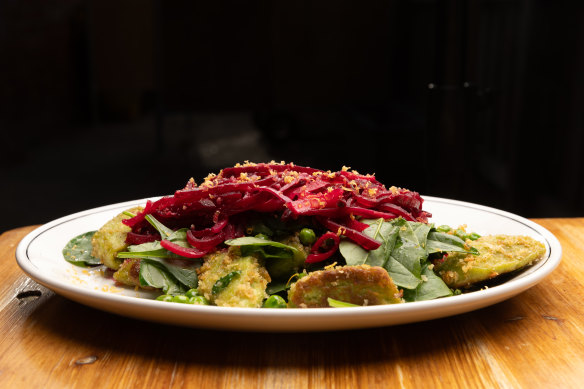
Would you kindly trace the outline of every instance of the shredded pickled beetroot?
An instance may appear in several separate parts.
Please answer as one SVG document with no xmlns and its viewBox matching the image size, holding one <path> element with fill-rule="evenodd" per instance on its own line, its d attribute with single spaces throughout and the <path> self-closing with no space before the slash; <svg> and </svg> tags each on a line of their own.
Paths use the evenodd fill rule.
<svg viewBox="0 0 584 389">
<path fill-rule="evenodd" d="M 186 235 L 188 243 L 194 247 L 201 250 L 210 250 L 214 248 L 221 243 L 225 242 L 225 233 L 221 231 L 215 235 L 209 235 L 205 237 L 201 238 L 195 237 L 192 230 L 188 230 Z"/>
<path fill-rule="evenodd" d="M 130 245 L 137 245 L 150 242 L 157 241 L 155 240 L 160 240 L 160 234 L 140 234 L 132 232 L 129 232 L 126 237 L 126 242 Z"/>
<path fill-rule="evenodd" d="M 213 226 L 202 230 L 198 230 L 192 229 L 187 232 L 195 238 L 203 238 L 219 234 L 228 224 L 228 218 L 224 218 L 220 220 L 217 220 Z"/>
<path fill-rule="evenodd" d="M 186 258 L 200 258 L 207 254 L 210 250 L 202 250 L 195 248 L 189 248 L 181 246 L 175 243 L 171 242 L 167 240 L 162 240 L 160 243 L 162 247 L 173 253 Z"/>
<path fill-rule="evenodd" d="M 144 217 L 148 213 L 170 228 L 192 227 L 188 234 L 190 244 L 194 246 L 193 251 L 180 247 L 171 249 L 191 255 L 198 255 L 204 251 L 211 251 L 225 240 L 243 236 L 244 226 L 235 219 L 251 211 L 276 215 L 284 221 L 301 217 L 312 217 L 328 231 L 320 237 L 335 235 L 341 234 L 369 251 L 380 246 L 378 242 L 362 233 L 367 226 L 358 218 L 378 218 L 391 219 L 399 216 L 411 221 L 426 222 L 430 214 L 422 210 L 423 199 L 418 193 L 393 187 L 388 190 L 371 175 L 362 175 L 352 171 L 329 172 L 293 164 L 262 163 L 240 165 L 224 169 L 216 175 L 211 175 L 199 186 L 191 179 L 183 190 L 154 202 L 148 202 L 143 212 L 123 222 L 132 228 L 133 239 L 149 239 L 154 232 Z M 316 262 L 328 258 L 333 253 L 314 252 L 309 255 L 310 261 Z"/>
<path fill-rule="evenodd" d="M 340 239 L 338 235 L 332 232 L 327 232 L 320 237 L 314 244 L 311 249 L 311 253 L 307 257 L 305 261 L 307 263 L 315 263 L 323 261 L 329 258 L 335 253 L 338 248 L 340 241 Z M 333 239 L 334 244 L 324 252 L 319 252 L 320 248 L 330 239 Z"/>
<path fill-rule="evenodd" d="M 381 244 L 374 239 L 358 231 L 347 226 L 344 226 L 329 219 L 323 218 L 319 218 L 318 221 L 329 230 L 336 231 L 336 234 L 340 234 L 352 240 L 358 244 L 362 247 L 367 250 L 374 250 L 378 248 Z"/>
<path fill-rule="evenodd" d="M 365 230 L 365 229 L 369 227 L 369 225 L 365 223 L 363 223 L 357 220 L 352 218 L 348 218 L 343 224 L 347 227 L 351 229 L 353 229 L 359 232 L 361 232 Z"/>
<path fill-rule="evenodd" d="M 368 209 L 360 207 L 347 207 L 346 212 L 355 215 L 361 216 L 367 218 L 374 218 L 392 219 L 397 217 L 395 214 Z"/>
</svg>

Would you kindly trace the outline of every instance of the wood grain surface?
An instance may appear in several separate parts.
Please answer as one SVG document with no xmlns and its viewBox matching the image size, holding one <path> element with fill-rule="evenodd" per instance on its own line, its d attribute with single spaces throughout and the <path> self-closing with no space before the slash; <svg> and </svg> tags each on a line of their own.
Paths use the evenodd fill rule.
<svg viewBox="0 0 584 389">
<path fill-rule="evenodd" d="M 381 387 L 386 388 L 519 388 L 582 388 L 584 378 L 584 218 L 569 219 L 535 219 L 537 223 L 550 230 L 562 242 L 563 260 L 557 269 L 541 283 L 516 297 L 484 309 L 448 318 L 412 324 L 364 330 L 299 334 L 273 334 L 225 332 L 168 326 L 126 318 L 99 311 L 67 300 L 32 281 L 18 268 L 14 256 L 16 245 L 34 226 L 4 232 L 0 238 L 0 388 L 109 388 L 147 387 L 152 388 L 345 388 Z"/>
</svg>

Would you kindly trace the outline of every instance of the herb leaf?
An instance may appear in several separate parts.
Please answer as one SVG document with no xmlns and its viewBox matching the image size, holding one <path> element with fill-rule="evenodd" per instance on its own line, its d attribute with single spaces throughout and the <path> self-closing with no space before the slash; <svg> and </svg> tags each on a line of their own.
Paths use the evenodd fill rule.
<svg viewBox="0 0 584 389">
<path fill-rule="evenodd" d="M 168 228 L 152 216 L 152 215 L 149 214 L 145 216 L 145 218 L 160 234 L 162 238 L 162 239 L 166 239 L 172 235 L 174 231 L 172 229 Z"/>
<path fill-rule="evenodd" d="M 185 293 L 188 289 L 177 280 L 173 275 L 168 272 L 164 266 L 159 263 L 147 259 L 143 259 L 140 263 L 140 271 L 139 275 L 140 283 L 144 286 L 149 286 L 162 289 L 165 294 L 170 294 L 172 295 Z"/>
<path fill-rule="evenodd" d="M 155 259 L 184 259 L 184 258 L 167 250 L 163 248 L 153 250 L 145 251 L 135 251 L 119 252 L 117 255 L 118 258 L 132 258 Z"/>
<path fill-rule="evenodd" d="M 427 250 L 429 254 L 436 252 L 462 252 L 477 255 L 479 254 L 478 250 L 472 246 L 469 250 L 464 241 L 460 238 L 454 235 L 440 232 L 433 231 L 428 234 Z"/>
<path fill-rule="evenodd" d="M 422 224 L 423 223 L 409 223 L 404 219 L 399 218 L 393 222 L 398 228 L 399 244 L 397 244 L 391 254 L 394 259 L 401 264 L 417 278 L 420 278 L 421 274 L 421 260 L 426 259 L 427 255 L 425 247 L 425 238 L 420 240 L 421 233 L 425 230 L 417 225 Z"/>
<path fill-rule="evenodd" d="M 212 288 L 212 295 L 216 295 L 223 291 L 233 280 L 241 274 L 241 270 L 239 270 L 231 272 L 217 280 L 214 284 Z"/>
<path fill-rule="evenodd" d="M 127 251 L 132 252 L 142 252 L 153 251 L 158 250 L 162 248 L 159 241 L 154 241 L 152 242 L 147 242 L 142 244 L 136 245 L 131 245 L 127 247 Z"/>
<path fill-rule="evenodd" d="M 187 234 L 188 229 L 186 228 L 182 228 L 173 232 L 164 240 L 168 240 L 175 243 L 181 244 L 181 242 L 184 242 L 184 244 L 188 244 L 186 236 Z M 192 247 L 189 244 L 188 247 Z"/>
<path fill-rule="evenodd" d="M 100 259 L 96 258 L 91 255 L 93 249 L 92 244 L 92 238 L 96 231 L 91 231 L 80 235 L 70 240 L 63 249 L 62 252 L 64 259 L 70 263 L 80 267 L 95 266 L 101 264 Z"/>
<path fill-rule="evenodd" d="M 348 240 L 343 240 L 339 246 L 340 250 L 348 265 L 358 265 L 365 264 L 384 267 L 396 285 L 404 289 L 404 300 L 409 301 L 417 301 L 437 298 L 450 295 L 451 291 L 445 284 L 441 278 L 428 268 L 429 264 L 428 255 L 437 252 L 445 252 L 460 251 L 473 253 L 474 249 L 468 250 L 464 241 L 455 236 L 436 232 L 432 226 L 424 223 L 410 222 L 402 218 L 398 218 L 389 221 L 377 220 L 365 220 L 361 221 L 370 225 L 363 233 L 382 243 L 378 249 L 370 251 L 365 250 L 358 245 Z"/>
<path fill-rule="evenodd" d="M 276 282 L 272 281 L 267 285 L 266 290 L 266 294 L 270 295 L 282 292 L 287 290 L 291 287 L 288 283 L 284 282 Z"/>
<path fill-rule="evenodd" d="M 117 258 L 134 258 L 157 259 L 184 259 L 184 258 L 167 250 L 161 246 L 159 241 L 152 242 L 149 242 L 137 245 L 132 245 L 127 247 L 127 251 L 118 253 Z M 187 228 L 176 230 L 171 232 L 166 240 L 167 240 L 185 247 L 191 247 L 186 240 L 186 236 Z"/>
<path fill-rule="evenodd" d="M 381 246 L 375 250 L 368 251 L 348 240 L 343 240 L 339 245 L 339 249 L 341 253 L 346 260 L 347 264 L 353 266 L 366 264 L 372 266 L 379 266 L 384 267 L 389 258 L 389 254 L 393 251 L 398 235 L 398 228 L 392 224 L 384 222 L 382 218 L 375 220 L 368 220 L 363 221 L 371 226 L 363 231 L 364 234 L 381 242 Z"/>
<path fill-rule="evenodd" d="M 268 259 L 272 258 L 279 259 L 290 259 L 302 255 L 296 248 L 279 242 L 253 237 L 243 237 L 225 241 L 225 244 L 231 246 L 240 246 L 243 257 L 255 253 L 259 253 L 263 258 Z"/>
<path fill-rule="evenodd" d="M 198 279 L 196 270 L 201 266 L 201 262 L 197 261 L 181 259 L 178 260 L 153 258 L 147 261 L 151 263 L 156 263 L 160 265 L 169 273 L 177 279 L 176 280 L 188 288 L 186 289 L 196 288 L 198 284 Z"/>
<path fill-rule="evenodd" d="M 441 278 L 425 265 L 422 270 L 422 275 L 424 276 L 425 280 L 414 289 L 408 289 L 404 290 L 404 299 L 409 302 L 414 301 L 419 301 L 435 299 L 440 297 L 451 296 L 452 292 L 450 288 L 448 288 Z"/>
<path fill-rule="evenodd" d="M 408 289 L 414 289 L 422 282 L 421 278 L 417 277 L 398 261 L 394 257 L 390 256 L 389 260 L 384 267 L 396 285 Z"/>
</svg>

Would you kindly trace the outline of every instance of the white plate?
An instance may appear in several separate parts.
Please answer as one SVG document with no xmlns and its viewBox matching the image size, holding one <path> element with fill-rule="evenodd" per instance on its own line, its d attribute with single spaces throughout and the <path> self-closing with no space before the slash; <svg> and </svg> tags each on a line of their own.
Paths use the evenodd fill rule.
<svg viewBox="0 0 584 389">
<path fill-rule="evenodd" d="M 463 313 L 491 305 L 514 296 L 538 283 L 560 263 L 561 247 L 557 238 L 544 228 L 526 219 L 510 213 L 479 205 L 457 201 L 431 197 L 425 197 L 424 209 L 432 213 L 432 223 L 456 226 L 466 224 L 470 230 L 482 234 L 504 233 L 530 236 L 544 243 L 546 247 L 545 257 L 534 265 L 518 274 L 503 284 L 487 289 L 437 300 L 401 304 L 352 308 L 310 309 L 269 309 L 233 308 L 166 303 L 148 299 L 154 297 L 147 292 L 116 286 L 114 282 L 101 276 L 99 270 L 88 270 L 71 265 L 62 258 L 62 249 L 71 238 L 88 231 L 96 230 L 121 211 L 136 205 L 144 204 L 146 200 L 137 200 L 98 208 L 66 216 L 42 226 L 28 234 L 17 247 L 16 256 L 19 266 L 35 281 L 74 301 L 109 312 L 140 319 L 186 326 L 249 331 L 313 331 L 351 329 L 393 325 L 434 319 Z"/>
</svg>

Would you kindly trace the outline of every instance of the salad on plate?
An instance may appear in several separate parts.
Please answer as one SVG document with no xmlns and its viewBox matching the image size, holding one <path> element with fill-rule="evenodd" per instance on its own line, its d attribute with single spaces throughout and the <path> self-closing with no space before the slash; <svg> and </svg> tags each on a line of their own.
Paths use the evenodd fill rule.
<svg viewBox="0 0 584 389">
<path fill-rule="evenodd" d="M 97 231 L 90 231 L 71 239 L 63 250 L 64 259 L 77 266 L 103 266 L 103 276 L 112 278 L 120 285 L 157 291 L 160 302 L 231 307 L 286 308 L 346 307 L 403 303 L 444 298 L 489 286 L 504 279 L 505 275 L 531 265 L 545 254 L 544 244 L 530 237 L 502 235 L 481 236 L 462 226 L 435 225 L 429 222 L 430 214 L 423 210 L 423 199 L 417 192 L 395 187 L 386 187 L 372 175 L 364 175 L 345 167 L 335 173 L 288 163 L 253 163 L 245 162 L 207 176 L 199 185 L 191 178 L 183 188 L 168 196 L 125 211 L 106 223 Z"/>
</svg>

